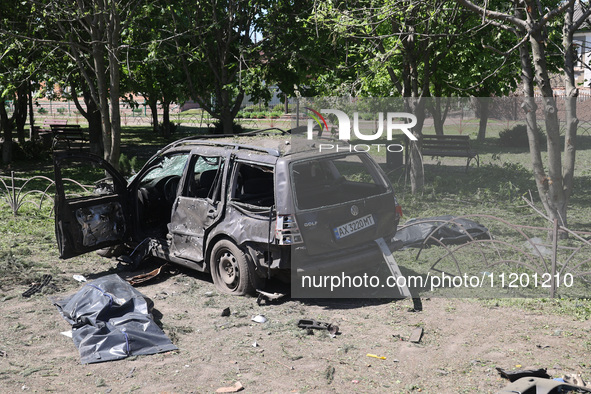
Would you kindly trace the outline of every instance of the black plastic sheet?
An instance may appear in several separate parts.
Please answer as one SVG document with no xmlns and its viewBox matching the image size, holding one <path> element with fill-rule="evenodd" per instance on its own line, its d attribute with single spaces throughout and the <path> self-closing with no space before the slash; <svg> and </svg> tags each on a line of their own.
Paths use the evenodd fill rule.
<svg viewBox="0 0 591 394">
<path fill-rule="evenodd" d="M 414 219 L 410 219 L 402 226 L 398 230 L 395 238 L 403 242 L 403 248 L 414 247 L 419 247 L 442 244 L 446 245 L 466 243 L 476 239 L 490 239 L 490 235 L 488 229 L 484 226 L 472 220 L 464 218 L 459 218 L 449 215 L 444 216 Z"/>
<path fill-rule="evenodd" d="M 154 322 L 150 313 L 153 305 L 151 301 L 117 275 L 112 274 L 87 283 L 76 293 L 62 300 L 53 300 L 62 315 L 72 326 L 72 338 L 80 353 L 82 364 L 116 360 L 136 355 L 146 355 L 169 351 L 178 349 Z"/>
</svg>

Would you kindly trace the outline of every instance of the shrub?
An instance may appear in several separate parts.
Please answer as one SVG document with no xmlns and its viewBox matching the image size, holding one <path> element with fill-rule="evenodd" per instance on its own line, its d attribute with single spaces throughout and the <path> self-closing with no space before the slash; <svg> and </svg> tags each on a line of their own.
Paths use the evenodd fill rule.
<svg viewBox="0 0 591 394">
<path fill-rule="evenodd" d="M 511 128 L 506 129 L 502 130 L 499 134 L 499 145 L 506 147 L 529 147 L 529 143 L 527 133 L 527 126 L 522 124 L 518 124 Z M 543 131 L 538 126 L 537 130 L 538 138 L 542 146 L 545 146 L 546 137 Z"/>
<path fill-rule="evenodd" d="M 272 108 L 272 112 L 278 112 L 282 114 L 284 111 L 284 104 L 277 104 Z"/>
</svg>

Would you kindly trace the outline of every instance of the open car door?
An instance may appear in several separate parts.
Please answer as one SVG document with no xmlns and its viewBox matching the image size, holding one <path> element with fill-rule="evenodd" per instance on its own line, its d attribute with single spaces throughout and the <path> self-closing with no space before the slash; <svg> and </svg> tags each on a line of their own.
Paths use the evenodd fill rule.
<svg viewBox="0 0 591 394">
<path fill-rule="evenodd" d="M 60 257 L 66 259 L 106 247 L 123 243 L 129 237 L 128 213 L 127 181 L 108 163 L 97 156 L 85 153 L 63 152 L 55 152 L 54 157 L 54 164 L 56 188 L 55 205 L 55 228 Z"/>
</svg>

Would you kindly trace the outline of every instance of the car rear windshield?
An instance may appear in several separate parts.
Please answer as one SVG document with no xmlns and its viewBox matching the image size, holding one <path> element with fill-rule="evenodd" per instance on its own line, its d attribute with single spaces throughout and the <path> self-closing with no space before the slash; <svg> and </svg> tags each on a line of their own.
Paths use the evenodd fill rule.
<svg viewBox="0 0 591 394">
<path fill-rule="evenodd" d="M 309 159 L 305 161 L 292 163 L 292 177 L 295 189 L 296 201 L 297 208 L 301 210 L 311 209 L 353 201 L 385 193 L 388 189 L 388 185 L 377 168 L 375 162 L 366 155 L 360 154 L 350 154 L 346 155 Z"/>
</svg>

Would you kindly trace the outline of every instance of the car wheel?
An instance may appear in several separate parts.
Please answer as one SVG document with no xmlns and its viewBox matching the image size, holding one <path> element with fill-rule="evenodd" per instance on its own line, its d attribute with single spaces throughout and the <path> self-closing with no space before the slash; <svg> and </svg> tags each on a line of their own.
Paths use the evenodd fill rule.
<svg viewBox="0 0 591 394">
<path fill-rule="evenodd" d="M 215 286 L 220 291 L 227 294 L 240 295 L 253 294 L 255 289 L 252 278 L 257 275 L 254 271 L 254 266 L 243 250 L 229 240 L 224 240 L 217 241 L 212 250 L 210 256 L 210 269 Z"/>
</svg>

